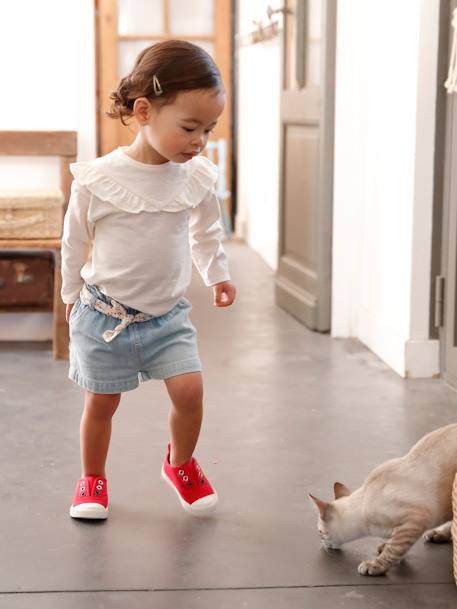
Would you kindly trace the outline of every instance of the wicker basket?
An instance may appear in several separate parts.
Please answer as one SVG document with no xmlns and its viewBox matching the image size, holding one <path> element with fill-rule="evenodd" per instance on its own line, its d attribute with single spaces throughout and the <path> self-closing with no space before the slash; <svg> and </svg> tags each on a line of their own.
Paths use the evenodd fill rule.
<svg viewBox="0 0 457 609">
<path fill-rule="evenodd" d="M 453 568 L 454 578 L 457 585 L 457 474 L 454 479 L 453 486 L 452 496 L 453 516 L 452 527 L 453 553 Z"/>
<path fill-rule="evenodd" d="M 0 190 L 0 239 L 10 239 L 57 238 L 61 236 L 63 220 L 63 208 L 64 198 L 61 191 L 40 191 L 28 190 L 6 191 Z"/>
</svg>

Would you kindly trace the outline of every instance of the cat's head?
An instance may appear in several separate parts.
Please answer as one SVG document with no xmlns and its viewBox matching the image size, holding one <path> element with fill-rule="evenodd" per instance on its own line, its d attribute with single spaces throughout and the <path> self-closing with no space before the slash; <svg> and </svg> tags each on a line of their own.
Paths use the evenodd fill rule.
<svg viewBox="0 0 457 609">
<path fill-rule="evenodd" d="M 326 502 L 319 499 L 310 494 L 309 496 L 318 513 L 318 530 L 322 543 L 326 549 L 339 549 L 341 545 L 347 541 L 346 536 L 346 529 L 344 515 L 338 508 L 338 499 L 349 496 L 351 493 L 345 485 L 335 481 L 334 488 L 335 501 L 330 502 Z"/>
</svg>

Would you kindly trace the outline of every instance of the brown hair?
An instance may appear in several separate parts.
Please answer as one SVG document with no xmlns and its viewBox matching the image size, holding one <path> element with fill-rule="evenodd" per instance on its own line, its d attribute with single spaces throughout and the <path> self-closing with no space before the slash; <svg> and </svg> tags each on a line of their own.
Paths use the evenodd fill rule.
<svg viewBox="0 0 457 609">
<path fill-rule="evenodd" d="M 137 58 L 133 70 L 119 82 L 118 88 L 110 94 L 111 104 L 110 109 L 106 114 L 111 118 L 119 118 L 125 126 L 124 118 L 133 115 L 134 100 L 140 97 L 146 97 L 151 101 L 155 100 L 162 105 L 173 102 L 179 92 L 184 91 L 216 88 L 223 91 L 223 82 L 219 70 L 210 55 L 200 47 L 192 43 L 181 40 L 168 40 L 150 46 L 144 49 Z M 158 79 L 162 93 L 157 96 L 157 88 L 154 77 Z"/>
</svg>

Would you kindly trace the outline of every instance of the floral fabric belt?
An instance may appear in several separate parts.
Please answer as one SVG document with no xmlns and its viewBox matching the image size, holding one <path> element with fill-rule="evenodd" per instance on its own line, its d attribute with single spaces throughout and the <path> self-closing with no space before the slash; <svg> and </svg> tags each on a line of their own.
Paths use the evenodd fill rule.
<svg viewBox="0 0 457 609">
<path fill-rule="evenodd" d="M 101 299 L 96 298 L 94 303 L 94 296 L 85 285 L 81 288 L 80 299 L 83 304 L 90 305 L 96 310 L 104 314 L 120 320 L 122 321 L 112 330 L 108 330 L 103 333 L 103 338 L 106 342 L 110 342 L 115 338 L 127 327 L 132 323 L 147 321 L 153 318 L 153 316 L 143 313 L 137 313 L 136 315 L 128 314 L 124 306 L 113 299 L 111 299 L 111 305 L 102 301 Z"/>
</svg>

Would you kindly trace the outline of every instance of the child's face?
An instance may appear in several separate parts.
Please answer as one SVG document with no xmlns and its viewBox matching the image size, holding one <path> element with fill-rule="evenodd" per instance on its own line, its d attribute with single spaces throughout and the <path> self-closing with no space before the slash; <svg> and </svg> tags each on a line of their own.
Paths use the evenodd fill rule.
<svg viewBox="0 0 457 609">
<path fill-rule="evenodd" d="M 143 132 L 148 144 L 165 159 L 180 163 L 188 161 L 195 155 L 203 151 L 207 143 L 209 134 L 215 126 L 224 108 L 225 102 L 225 94 L 216 89 L 186 91 L 178 94 L 174 102 L 158 108 L 151 103 L 149 120 L 143 127 Z"/>
</svg>

